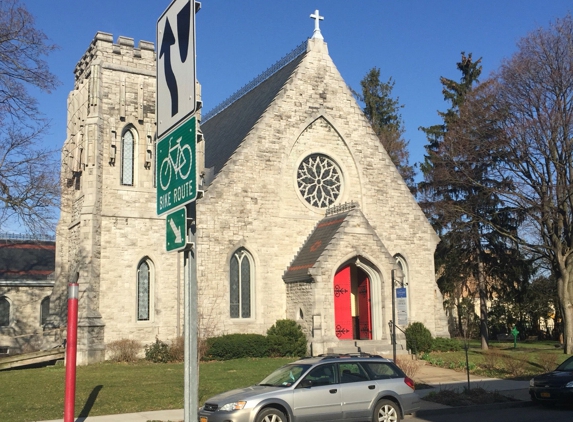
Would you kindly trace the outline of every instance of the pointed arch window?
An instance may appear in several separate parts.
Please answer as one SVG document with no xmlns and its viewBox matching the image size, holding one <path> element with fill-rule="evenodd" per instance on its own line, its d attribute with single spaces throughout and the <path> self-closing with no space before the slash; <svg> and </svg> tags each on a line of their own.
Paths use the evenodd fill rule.
<svg viewBox="0 0 573 422">
<path fill-rule="evenodd" d="M 252 292 L 254 283 L 253 270 L 253 259 L 249 252 L 244 248 L 240 248 L 232 255 L 230 263 L 230 318 L 251 318 L 252 312 Z"/>
<path fill-rule="evenodd" d="M 6 297 L 2 296 L 1 298 L 0 296 L 0 327 L 5 326 L 9 326 L 10 324 L 10 307 L 11 307 L 10 303 Z"/>
<path fill-rule="evenodd" d="M 40 311 L 40 323 L 42 326 L 46 324 L 49 314 L 50 301 L 50 297 L 46 296 L 41 302 Z"/>
<path fill-rule="evenodd" d="M 127 185 L 132 186 L 134 181 L 134 160 L 135 140 L 135 136 L 132 128 L 125 130 L 122 136 L 121 149 L 121 158 L 122 162 L 121 169 L 121 185 Z"/>
<path fill-rule="evenodd" d="M 137 271 L 137 321 L 149 321 L 151 313 L 151 301 L 150 301 L 153 276 L 153 268 L 150 260 L 143 260 L 139 265 Z"/>
</svg>

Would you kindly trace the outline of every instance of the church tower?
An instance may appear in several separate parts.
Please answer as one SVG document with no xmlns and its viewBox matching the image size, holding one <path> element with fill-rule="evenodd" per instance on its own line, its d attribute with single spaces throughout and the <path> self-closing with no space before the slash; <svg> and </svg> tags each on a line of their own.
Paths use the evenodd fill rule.
<svg viewBox="0 0 573 422">
<path fill-rule="evenodd" d="M 53 326 L 66 326 L 67 283 L 77 281 L 79 285 L 78 364 L 104 360 L 105 344 L 120 339 L 134 339 L 144 344 L 153 342 L 156 336 L 166 339 L 176 337 L 181 329 L 178 317 L 182 281 L 179 277 L 177 255 L 167 254 L 164 246 L 165 219 L 157 216 L 155 209 L 155 97 L 156 85 L 154 44 L 143 40 L 135 48 L 133 39 L 120 36 L 115 44 L 111 34 L 98 32 L 76 67 L 74 88 L 68 98 L 67 138 L 62 149 L 62 198 L 61 215 L 57 230 L 56 285 L 52 294 L 51 319 Z"/>
</svg>

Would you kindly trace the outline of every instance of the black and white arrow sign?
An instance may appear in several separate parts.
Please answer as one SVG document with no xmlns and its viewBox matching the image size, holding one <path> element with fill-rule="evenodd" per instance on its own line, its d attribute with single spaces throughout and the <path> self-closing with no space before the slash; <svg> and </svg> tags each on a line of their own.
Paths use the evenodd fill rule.
<svg viewBox="0 0 573 422">
<path fill-rule="evenodd" d="M 195 82 L 196 78 L 195 57 L 195 0 L 174 0 L 160 17 L 157 23 L 157 81 L 156 110 L 158 138 L 160 138 L 195 112 L 196 104 Z"/>
</svg>

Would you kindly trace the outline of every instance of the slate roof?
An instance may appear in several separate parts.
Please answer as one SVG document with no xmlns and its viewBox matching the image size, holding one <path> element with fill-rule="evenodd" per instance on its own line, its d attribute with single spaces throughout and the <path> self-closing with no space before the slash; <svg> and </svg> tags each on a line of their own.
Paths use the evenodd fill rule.
<svg viewBox="0 0 573 422">
<path fill-rule="evenodd" d="M 30 281 L 34 280 L 39 281 L 44 281 L 52 278 L 55 268 L 55 242 L 35 241 L 0 240 L 0 281 Z"/>
<path fill-rule="evenodd" d="M 306 54 L 305 50 L 287 64 L 226 108 L 206 121 L 201 123 L 201 130 L 205 137 L 205 168 L 214 167 L 214 175 L 218 173 L 248 134 L 282 88 Z"/>
<path fill-rule="evenodd" d="M 324 218 L 318 223 L 283 276 L 283 280 L 287 283 L 305 281 L 312 281 L 311 277 L 308 271 L 314 266 L 348 215 L 348 211 Z"/>
</svg>

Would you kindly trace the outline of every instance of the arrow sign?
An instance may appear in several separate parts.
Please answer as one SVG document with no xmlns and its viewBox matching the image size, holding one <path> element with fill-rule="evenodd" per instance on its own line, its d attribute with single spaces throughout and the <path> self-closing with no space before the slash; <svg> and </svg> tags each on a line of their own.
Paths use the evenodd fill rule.
<svg viewBox="0 0 573 422">
<path fill-rule="evenodd" d="M 165 80 L 171 97 L 171 117 L 175 116 L 178 112 L 178 97 L 177 82 L 172 68 L 171 57 L 171 46 L 175 44 L 176 40 L 172 30 L 168 19 L 166 19 L 164 34 L 161 44 L 160 53 L 159 57 L 163 59 Z"/>
<path fill-rule="evenodd" d="M 169 224 L 172 230 L 175 235 L 175 243 L 181 243 L 182 241 L 181 227 L 176 225 L 175 221 L 172 217 L 170 220 L 169 218 Z"/>
<path fill-rule="evenodd" d="M 158 50 L 156 67 L 157 71 L 156 119 L 157 123 L 157 137 L 161 138 L 168 132 L 174 129 L 195 112 L 196 104 L 195 29 L 195 0 L 174 0 L 157 21 L 157 42 Z"/>
<path fill-rule="evenodd" d="M 167 215 L 166 220 L 166 249 L 168 252 L 173 251 L 177 251 L 185 248 L 186 244 L 187 217 L 186 208 L 183 207 Z"/>
</svg>

